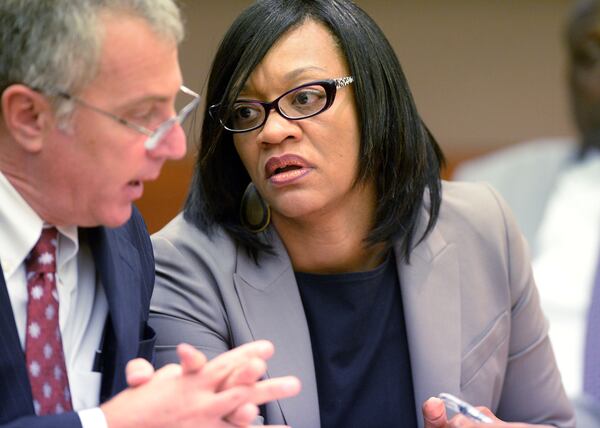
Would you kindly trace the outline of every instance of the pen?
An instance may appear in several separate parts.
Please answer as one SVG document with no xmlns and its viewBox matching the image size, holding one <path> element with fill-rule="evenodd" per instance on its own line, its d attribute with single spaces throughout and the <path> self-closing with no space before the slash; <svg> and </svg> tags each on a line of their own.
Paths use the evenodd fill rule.
<svg viewBox="0 0 600 428">
<path fill-rule="evenodd" d="M 463 414 L 473 420 L 484 423 L 492 423 L 493 420 L 470 404 L 448 393 L 439 393 L 438 398 L 442 399 L 447 407 L 457 413 Z"/>
</svg>

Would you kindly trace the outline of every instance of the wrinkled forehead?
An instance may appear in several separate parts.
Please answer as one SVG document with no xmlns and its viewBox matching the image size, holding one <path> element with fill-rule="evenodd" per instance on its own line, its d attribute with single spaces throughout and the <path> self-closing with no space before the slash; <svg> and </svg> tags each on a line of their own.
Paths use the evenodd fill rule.
<svg viewBox="0 0 600 428">
<path fill-rule="evenodd" d="M 136 94 L 140 95 L 157 94 L 165 97 L 169 94 L 178 92 L 181 82 L 181 74 L 178 62 L 177 44 L 173 39 L 165 37 L 153 29 L 146 20 L 135 16 L 128 16 L 117 19 L 112 15 L 103 16 L 104 32 L 97 73 L 95 77 L 82 91 L 89 94 L 91 92 L 103 98 L 124 97 L 128 94 Z"/>
</svg>

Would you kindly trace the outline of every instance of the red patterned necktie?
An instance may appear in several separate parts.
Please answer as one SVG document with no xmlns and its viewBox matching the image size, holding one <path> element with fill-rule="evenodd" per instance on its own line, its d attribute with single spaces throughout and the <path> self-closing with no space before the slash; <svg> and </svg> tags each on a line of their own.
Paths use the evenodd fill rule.
<svg viewBox="0 0 600 428">
<path fill-rule="evenodd" d="M 37 415 L 57 414 L 72 410 L 71 399 L 60 330 L 59 323 L 59 301 L 55 280 L 56 264 L 57 228 L 44 228 L 41 237 L 25 261 L 28 294 L 26 335 L 25 348 L 27 369 L 32 390 L 35 411 Z"/>
</svg>

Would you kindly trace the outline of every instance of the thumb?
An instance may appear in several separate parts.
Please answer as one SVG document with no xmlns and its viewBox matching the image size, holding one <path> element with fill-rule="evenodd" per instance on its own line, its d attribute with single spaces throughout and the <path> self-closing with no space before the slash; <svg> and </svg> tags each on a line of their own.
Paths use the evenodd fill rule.
<svg viewBox="0 0 600 428">
<path fill-rule="evenodd" d="M 177 352 L 180 359 L 180 363 L 184 374 L 196 373 L 200 371 L 206 363 L 207 359 L 205 355 L 200 351 L 190 345 L 185 343 L 182 343 L 177 346 Z"/>
<path fill-rule="evenodd" d="M 154 369 L 152 365 L 146 360 L 142 358 L 137 358 L 128 362 L 126 366 L 126 380 L 129 387 L 136 387 L 145 383 L 149 381 L 152 377 L 154 373 Z"/>
<path fill-rule="evenodd" d="M 422 412 L 424 419 L 424 428 L 443 428 L 447 427 L 447 418 L 445 406 L 442 400 L 436 397 L 432 397 L 425 401 L 422 407 Z"/>
</svg>

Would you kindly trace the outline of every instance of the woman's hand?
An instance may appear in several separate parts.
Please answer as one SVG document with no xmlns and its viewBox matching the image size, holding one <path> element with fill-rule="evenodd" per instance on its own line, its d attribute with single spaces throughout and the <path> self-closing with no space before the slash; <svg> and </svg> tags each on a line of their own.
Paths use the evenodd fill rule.
<svg viewBox="0 0 600 428">
<path fill-rule="evenodd" d="M 510 423 L 504 422 L 499 419 L 486 407 L 476 407 L 482 412 L 491 418 L 494 422 L 490 424 L 475 421 L 463 415 L 457 415 L 448 420 L 444 403 L 440 398 L 432 397 L 425 401 L 422 407 L 422 411 L 425 423 L 423 428 L 529 428 L 553 428 L 546 425 L 535 425 L 519 423 Z"/>
</svg>

